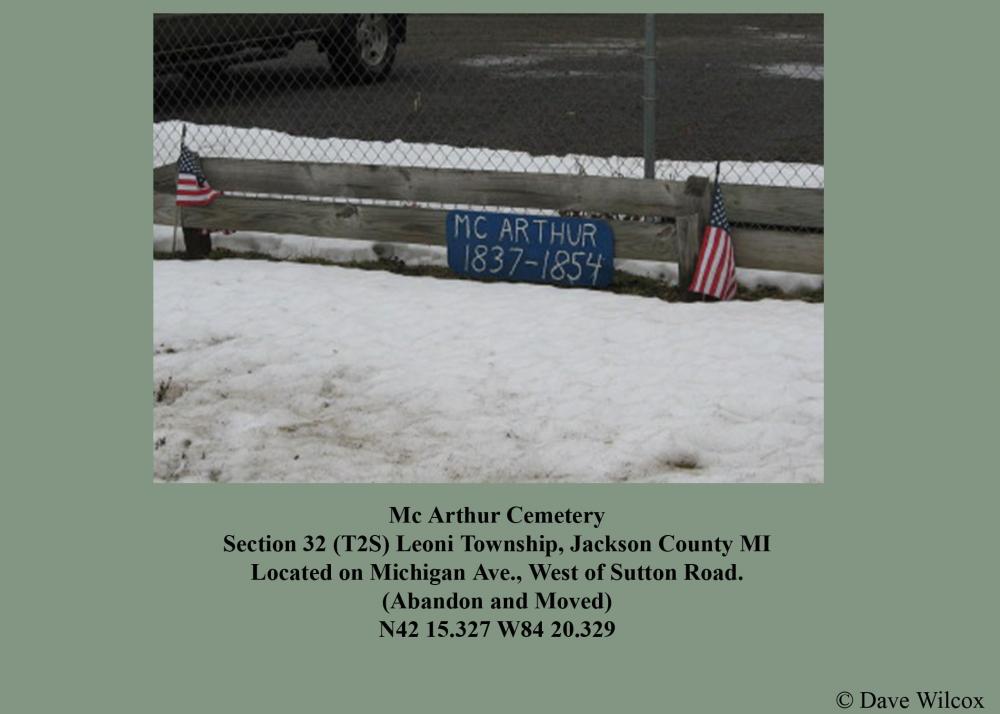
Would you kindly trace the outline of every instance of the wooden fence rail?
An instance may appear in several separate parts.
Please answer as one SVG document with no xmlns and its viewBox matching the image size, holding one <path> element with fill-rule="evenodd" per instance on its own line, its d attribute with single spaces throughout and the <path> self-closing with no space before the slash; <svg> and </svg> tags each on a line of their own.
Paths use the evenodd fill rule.
<svg viewBox="0 0 1000 714">
<path fill-rule="evenodd" d="M 186 226 L 249 230 L 408 243 L 445 244 L 445 210 L 404 205 L 365 205 L 351 202 L 358 199 L 535 209 L 631 216 L 655 216 L 674 219 L 673 224 L 609 219 L 615 235 L 615 258 L 680 262 L 682 277 L 690 269 L 703 221 L 707 214 L 707 182 L 703 179 L 684 182 L 619 178 L 383 166 L 205 158 L 202 166 L 212 185 L 231 192 L 300 198 L 256 198 L 224 195 L 209 207 L 183 209 L 182 224 Z M 823 190 L 723 185 L 729 219 L 736 224 L 763 224 L 767 228 L 734 227 L 734 247 L 738 267 L 813 273 L 823 273 Z M 174 221 L 175 166 L 169 165 L 154 170 L 154 222 L 170 224 Z M 303 197 L 326 197 L 334 201 L 307 201 Z"/>
</svg>

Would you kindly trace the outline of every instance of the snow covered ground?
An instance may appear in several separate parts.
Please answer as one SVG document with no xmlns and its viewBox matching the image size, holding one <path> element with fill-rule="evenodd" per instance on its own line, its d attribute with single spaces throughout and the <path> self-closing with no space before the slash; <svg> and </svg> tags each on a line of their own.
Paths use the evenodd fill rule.
<svg viewBox="0 0 1000 714">
<path fill-rule="evenodd" d="M 156 479 L 172 481 L 484 482 L 823 481 L 823 305 L 778 301 L 720 304 L 679 304 L 593 291 L 523 284 L 491 284 L 412 277 L 326 266 L 232 260 L 213 262 L 154 262 L 154 393 L 154 466 Z"/>
<path fill-rule="evenodd" d="M 577 154 L 561 156 L 536 156 L 520 151 L 395 141 L 388 142 L 351 139 L 298 137 L 272 130 L 188 123 L 187 145 L 204 156 L 291 161 L 299 160 L 465 169 L 497 170 L 642 178 L 644 162 L 642 157 L 605 157 Z M 722 161 L 723 180 L 730 183 L 817 188 L 824 188 L 825 174 L 823 165 L 788 162 Z M 166 121 L 153 124 L 153 167 L 175 162 L 179 154 L 182 121 Z M 694 161 L 663 159 L 656 162 L 656 176 L 661 179 L 683 180 L 692 175 L 713 176 L 715 161 Z"/>
</svg>

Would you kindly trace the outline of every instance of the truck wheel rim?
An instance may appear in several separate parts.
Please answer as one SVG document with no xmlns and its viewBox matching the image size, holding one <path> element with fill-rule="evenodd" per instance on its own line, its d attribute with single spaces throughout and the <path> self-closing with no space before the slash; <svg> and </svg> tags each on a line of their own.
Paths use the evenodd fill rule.
<svg viewBox="0 0 1000 714">
<path fill-rule="evenodd" d="M 366 65 L 373 67 L 377 66 L 383 62 L 387 54 L 389 45 L 389 31 L 387 18 L 383 15 L 366 14 L 360 16 L 356 31 L 356 36 L 361 58 Z"/>
</svg>

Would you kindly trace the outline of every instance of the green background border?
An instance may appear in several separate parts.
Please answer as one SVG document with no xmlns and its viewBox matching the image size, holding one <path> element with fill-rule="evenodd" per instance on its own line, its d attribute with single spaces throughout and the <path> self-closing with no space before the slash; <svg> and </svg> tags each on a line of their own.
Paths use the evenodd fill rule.
<svg viewBox="0 0 1000 714">
<path fill-rule="evenodd" d="M 45 2 L 5 14 L 3 25 L 5 246 L 0 262 L 3 321 L 3 563 L 2 708 L 11 711 L 233 712 L 280 711 L 834 711 L 837 691 L 869 689 L 896 695 L 928 687 L 984 695 L 989 709 L 1000 707 L 997 683 L 996 470 L 996 239 L 986 213 L 996 161 L 993 47 L 997 14 L 985 4 L 767 2 L 754 9 L 826 11 L 827 430 L 824 486 L 358 486 L 156 487 L 151 483 L 150 39 L 152 6 L 95 1 L 67 7 Z M 494 507 L 513 504 L 608 510 L 606 531 L 617 535 L 773 533 L 774 553 L 747 561 L 747 579 L 737 585 L 613 587 L 619 634 L 605 641 L 379 640 L 374 636 L 378 587 L 247 585 L 247 559 L 221 553 L 223 533 L 292 535 L 384 530 L 388 504 Z M 661 2 L 615 6 L 614 11 L 741 10 L 738 3 L 682 4 Z M 214 3 L 196 9 L 269 10 L 274 3 Z M 594 12 L 605 5 L 549 1 L 544 9 Z M 393 9 L 469 10 L 467 4 L 428 2 Z M 310 1 L 295 10 L 351 10 Z M 537 3 L 505 3 L 504 10 L 538 10 Z M 156 10 L 191 9 L 164 2 Z"/>
</svg>

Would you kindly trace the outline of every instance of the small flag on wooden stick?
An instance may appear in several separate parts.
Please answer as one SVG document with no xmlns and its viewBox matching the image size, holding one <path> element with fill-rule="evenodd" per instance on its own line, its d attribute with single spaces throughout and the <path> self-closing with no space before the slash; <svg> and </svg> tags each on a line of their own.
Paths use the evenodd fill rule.
<svg viewBox="0 0 1000 714">
<path fill-rule="evenodd" d="M 176 206 L 207 206 L 222 195 L 221 191 L 213 189 L 206 179 L 202 170 L 198 154 L 188 149 L 182 140 L 180 156 L 177 163 L 178 168 L 176 202 Z"/>
<path fill-rule="evenodd" d="M 735 296 L 737 288 L 732 237 L 719 182 L 719 164 L 717 163 L 709 222 L 704 231 L 698 256 L 693 279 L 689 291 L 729 301 Z"/>
</svg>

